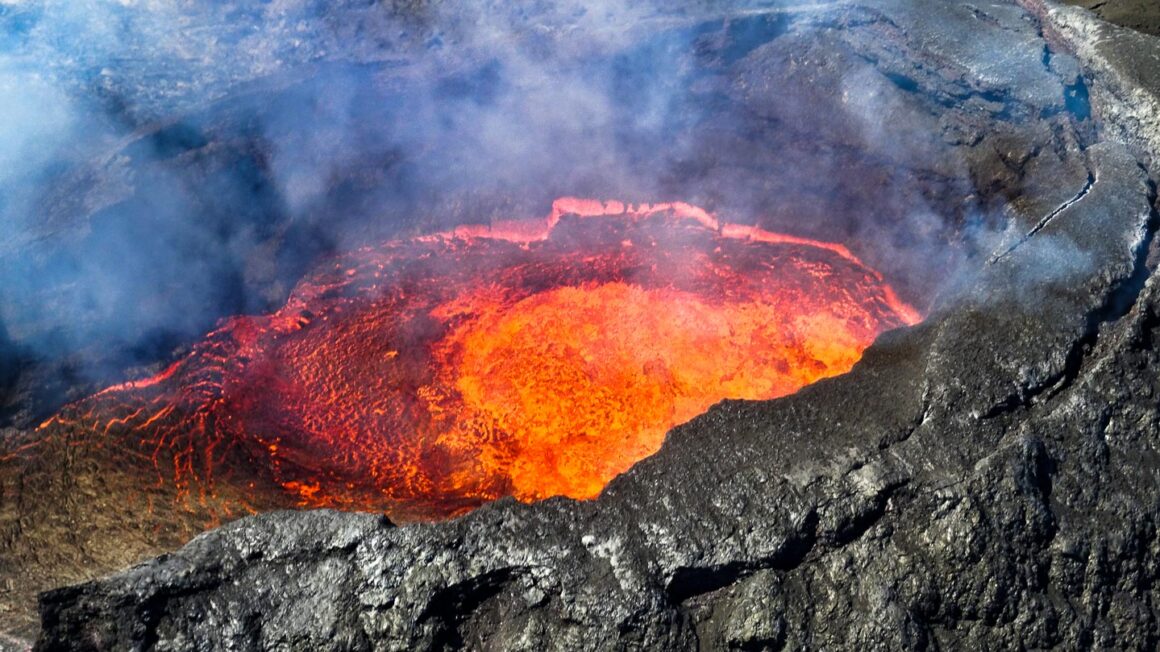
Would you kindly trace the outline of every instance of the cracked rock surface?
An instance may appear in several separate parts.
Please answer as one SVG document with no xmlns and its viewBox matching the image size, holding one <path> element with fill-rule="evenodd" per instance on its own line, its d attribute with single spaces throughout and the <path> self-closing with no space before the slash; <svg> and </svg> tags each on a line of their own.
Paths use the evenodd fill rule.
<svg viewBox="0 0 1160 652">
<path fill-rule="evenodd" d="M 1160 573 L 1160 351 L 1160 282 L 1152 274 L 1157 201 L 1147 133 L 1128 139 L 1117 127 L 1131 97 L 1110 80 L 1119 64 L 1102 49 L 1064 51 L 1055 38 L 1102 27 L 1040 3 L 979 5 L 896 1 L 795 15 L 793 25 L 820 23 L 823 29 L 773 34 L 732 68 L 723 89 L 755 122 L 791 131 L 805 119 L 801 106 L 774 101 L 779 90 L 841 96 L 843 80 L 862 73 L 881 94 L 845 96 L 909 121 L 907 152 L 919 152 L 907 174 L 938 176 L 949 203 L 967 193 L 1001 214 L 1002 225 L 940 293 L 924 324 L 883 335 L 851 372 L 771 402 L 725 401 L 670 433 L 662 450 L 614 481 L 597 501 L 496 502 L 452 522 L 397 527 L 384 517 L 323 511 L 267 513 L 204 533 L 180 549 L 116 575 L 42 594 L 40 650 L 139 649 L 193 650 L 632 649 L 1155 649 L 1160 643 L 1156 582 Z M 881 164 L 897 153 L 835 113 L 820 117 L 838 162 L 858 150 Z M 1091 116 L 1068 105 L 1069 89 L 1092 94 Z M 728 132 L 702 156 L 731 152 Z"/>
</svg>

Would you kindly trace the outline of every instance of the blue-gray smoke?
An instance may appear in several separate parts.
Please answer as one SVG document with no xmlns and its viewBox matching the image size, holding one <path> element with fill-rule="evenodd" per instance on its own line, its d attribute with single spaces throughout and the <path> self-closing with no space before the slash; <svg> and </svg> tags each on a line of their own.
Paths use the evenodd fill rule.
<svg viewBox="0 0 1160 652">
<path fill-rule="evenodd" d="M 764 71 L 794 57 L 774 48 L 755 64 L 735 69 L 761 45 L 795 26 L 788 13 L 767 10 L 778 2 L 588 2 L 560 0 L 530 3 L 342 0 L 272 0 L 222 3 L 169 0 L 0 0 L 0 385 L 31 360 L 55 364 L 59 397 L 132 373 L 132 366 L 155 364 L 205 332 L 223 315 L 271 310 L 320 256 L 387 238 L 495 216 L 527 216 L 545 212 L 552 197 L 568 194 L 646 201 L 684 200 L 747 219 L 759 215 L 813 237 L 873 239 L 928 249 L 944 241 L 947 221 L 920 191 L 962 175 L 958 161 L 938 162 L 940 180 L 904 176 L 942 151 L 931 140 L 939 125 L 881 125 L 897 85 L 864 61 L 836 88 L 813 88 L 810 77 L 786 75 L 794 88 L 770 88 Z M 807 133 L 814 122 L 882 162 L 865 177 L 838 183 L 858 154 L 814 148 Z M 796 2 L 823 11 L 842 3 Z M 846 108 L 819 107 L 840 97 Z"/>
</svg>

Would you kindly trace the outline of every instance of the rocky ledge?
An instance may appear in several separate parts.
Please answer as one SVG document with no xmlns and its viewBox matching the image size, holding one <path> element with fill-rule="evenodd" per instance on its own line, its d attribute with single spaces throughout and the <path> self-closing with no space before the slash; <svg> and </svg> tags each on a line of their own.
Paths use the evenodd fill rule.
<svg viewBox="0 0 1160 652">
<path fill-rule="evenodd" d="M 1156 192 L 1150 172 L 1155 135 L 1144 124 L 1123 125 L 1156 90 L 1130 82 L 1116 49 L 1071 45 L 1081 65 L 1059 59 L 1052 72 L 1061 91 L 1087 73 L 1099 131 L 1091 143 L 1057 156 L 1051 183 L 1031 184 L 1006 209 L 1006 229 L 971 272 L 943 291 L 923 325 L 883 335 L 852 372 L 773 402 L 726 401 L 670 433 L 662 450 L 613 482 L 597 501 L 497 502 L 449 523 L 396 527 L 380 516 L 331 512 L 279 512 L 248 518 L 200 535 L 182 549 L 111 577 L 42 594 L 40 650 L 135 649 L 311 649 L 324 650 L 499 649 L 970 649 L 1087 648 L 1154 649 L 1159 645 L 1160 491 L 1160 282 L 1153 274 Z M 1003 53 L 989 49 L 975 60 L 943 30 L 955 11 L 1016 52 L 1043 37 L 1062 45 L 1110 30 L 1080 12 L 1034 2 L 981 8 L 879 3 L 878 24 L 906 31 L 909 42 L 934 46 L 948 66 L 964 65 L 980 80 L 996 73 L 981 63 Z M 1034 94 L 1038 71 L 1017 92 Z M 1155 42 L 1131 41 L 1160 53 Z"/>
</svg>

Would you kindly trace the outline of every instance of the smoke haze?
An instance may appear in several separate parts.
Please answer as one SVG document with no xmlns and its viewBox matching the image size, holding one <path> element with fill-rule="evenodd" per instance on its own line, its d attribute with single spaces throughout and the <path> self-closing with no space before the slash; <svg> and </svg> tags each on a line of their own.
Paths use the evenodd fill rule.
<svg viewBox="0 0 1160 652">
<path fill-rule="evenodd" d="M 879 69 L 845 39 L 840 29 L 866 19 L 867 12 L 844 3 L 793 3 L 792 13 L 776 2 L 684 3 L 540 2 L 516 9 L 502 3 L 277 0 L 234 4 L 147 0 L 0 0 L 0 343 L 8 369 L 34 360 L 59 362 L 57 401 L 69 397 L 66 387 L 90 388 L 166 358 L 226 315 L 271 310 L 321 256 L 384 239 L 500 217 L 542 215 L 556 195 L 585 195 L 634 201 L 686 200 L 740 221 L 851 244 L 915 299 L 928 298 L 938 281 L 912 273 L 967 225 L 989 223 L 997 211 L 974 206 L 966 161 L 947 154 L 946 131 L 928 100 L 909 92 L 926 82 Z M 777 36 L 816 30 L 810 51 Z M 923 252 L 907 262 L 892 251 Z"/>
</svg>

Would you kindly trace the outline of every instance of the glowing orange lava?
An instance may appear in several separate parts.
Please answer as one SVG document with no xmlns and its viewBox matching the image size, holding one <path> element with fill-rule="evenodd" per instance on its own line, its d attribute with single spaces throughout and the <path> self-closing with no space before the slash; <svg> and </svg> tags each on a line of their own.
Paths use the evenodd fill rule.
<svg viewBox="0 0 1160 652">
<path fill-rule="evenodd" d="M 474 226 L 355 252 L 302 281 L 283 309 L 269 316 L 232 318 L 161 375 L 112 388 L 66 409 L 44 426 L 88 429 L 99 442 L 148 456 L 159 477 L 189 494 L 213 492 L 215 482 L 265 483 L 284 491 L 289 504 L 383 510 L 402 520 L 450 516 L 507 494 L 528 501 L 554 496 L 594 498 L 611 479 L 660 448 L 666 432 L 724 398 L 769 399 L 850 369 L 879 332 L 919 320 L 879 277 L 843 247 L 722 223 L 703 209 L 681 203 L 640 206 L 567 198 L 556 201 L 548 218 Z"/>
<path fill-rule="evenodd" d="M 479 448 L 486 473 L 508 475 L 514 496 L 527 500 L 563 495 L 579 498 L 595 497 L 609 480 L 658 449 L 667 430 L 701 413 L 723 397 L 759 399 L 785 395 L 819 378 L 848 370 L 858 359 L 866 333 L 856 333 L 845 320 L 826 313 L 788 314 L 766 296 L 739 297 L 730 303 L 715 303 L 689 292 L 671 289 L 649 290 L 619 282 L 579 287 L 565 287 L 537 294 L 511 305 L 483 306 L 475 320 L 451 333 L 440 346 L 444 386 L 453 386 L 463 403 L 443 432 L 448 446 L 471 441 L 468 454 Z M 480 436 L 480 427 L 508 434 L 505 440 L 493 443 Z"/>
</svg>

